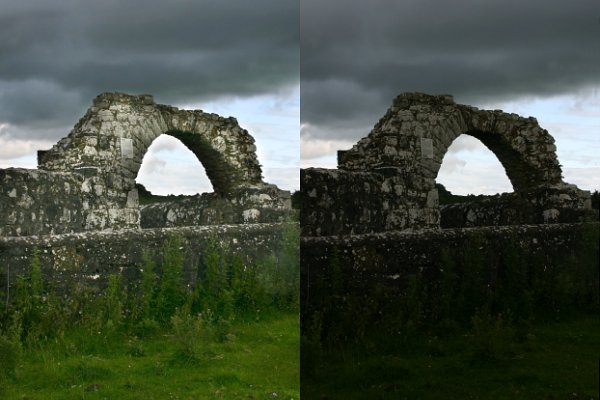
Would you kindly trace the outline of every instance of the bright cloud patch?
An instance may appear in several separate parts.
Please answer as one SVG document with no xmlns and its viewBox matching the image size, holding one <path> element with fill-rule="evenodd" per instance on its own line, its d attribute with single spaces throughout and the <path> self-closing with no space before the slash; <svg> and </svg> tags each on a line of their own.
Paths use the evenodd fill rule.
<svg viewBox="0 0 600 400">
<path fill-rule="evenodd" d="M 52 144 L 44 140 L 16 139 L 10 136 L 2 136 L 3 131 L 9 130 L 8 124 L 0 124 L 0 168 L 7 168 L 11 167 L 24 168 L 37 168 L 37 150 L 41 150 L 50 148 Z"/>
<path fill-rule="evenodd" d="M 444 158 L 436 180 L 437 182 L 442 184 L 451 192 L 458 195 L 477 194 L 484 194 L 488 195 L 505 192 L 512 192 L 513 188 L 502 166 L 494 154 L 477 139 L 467 135 L 461 135 L 450 146 Z"/>
<path fill-rule="evenodd" d="M 301 154 L 303 160 L 312 160 L 330 156 L 335 158 L 338 150 L 343 150 L 351 148 L 354 143 L 347 141 L 337 140 L 309 139 L 301 138 Z"/>
<path fill-rule="evenodd" d="M 177 139 L 167 135 L 161 135 L 150 146 L 144 158 L 139 172 L 136 181 L 142 184 L 151 192 L 158 195 L 178 194 L 189 195 L 213 191 L 212 186 L 201 164 L 193 153 L 188 149 Z"/>
</svg>

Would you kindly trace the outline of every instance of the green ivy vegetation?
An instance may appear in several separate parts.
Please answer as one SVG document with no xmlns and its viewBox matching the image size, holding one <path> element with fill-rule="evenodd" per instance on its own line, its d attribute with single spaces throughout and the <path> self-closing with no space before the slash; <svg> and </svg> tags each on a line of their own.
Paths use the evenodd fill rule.
<svg viewBox="0 0 600 400">
<path fill-rule="evenodd" d="M 127 284 L 119 274 L 109 275 L 104 290 L 75 284 L 66 291 L 57 292 L 43 280 L 38 250 L 33 251 L 29 274 L 18 278 L 0 312 L 0 398 L 112 398 L 230 398 L 263 397 L 273 394 L 287 398 L 299 398 L 299 251 L 298 226 L 290 225 L 283 234 L 277 252 L 250 263 L 241 255 L 232 253 L 214 238 L 200 255 L 199 275 L 195 285 L 187 286 L 183 277 L 185 239 L 175 236 L 168 238 L 159 254 L 144 254 L 139 281 Z"/>
<path fill-rule="evenodd" d="M 599 398 L 597 393 L 598 315 L 599 308 L 598 227 L 590 224 L 578 238 L 578 249 L 566 249 L 553 255 L 534 253 L 515 236 L 493 246 L 480 236 L 472 234 L 460 248 L 448 247 L 442 250 L 439 265 L 431 269 L 420 269 L 385 283 L 378 279 L 365 280 L 359 290 L 348 283 L 339 253 L 335 248 L 329 258 L 329 267 L 310 287 L 310 302 L 304 307 L 301 344 L 303 391 L 308 396 L 324 396 L 328 398 L 458 398 L 552 398 Z M 365 256 L 365 269 L 376 258 Z"/>
</svg>

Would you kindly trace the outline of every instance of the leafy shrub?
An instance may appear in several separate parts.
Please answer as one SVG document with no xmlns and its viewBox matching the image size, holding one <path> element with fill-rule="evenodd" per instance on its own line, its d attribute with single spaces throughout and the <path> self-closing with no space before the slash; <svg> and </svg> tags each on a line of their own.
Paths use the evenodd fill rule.
<svg viewBox="0 0 600 400">
<path fill-rule="evenodd" d="M 354 271 L 369 271 L 374 258 L 366 256 L 356 270 L 341 269 L 349 255 L 340 253 L 333 246 L 328 254 L 327 265 L 319 269 L 305 295 L 310 297 L 303 310 L 302 335 L 318 340 L 325 348 L 338 347 L 342 343 L 353 345 L 365 329 L 370 337 L 359 340 L 363 343 L 376 342 L 385 347 L 390 343 L 410 342 L 411 338 L 426 335 L 442 337 L 473 331 L 477 342 L 475 348 L 485 357 L 498 359 L 506 348 L 502 335 L 520 343 L 526 340 L 533 321 L 554 320 L 578 313 L 598 312 L 598 228 L 591 225 L 569 231 L 561 248 L 541 248 L 534 239 L 526 236 L 500 236 L 494 240 L 480 232 L 467 232 L 460 246 L 433 246 L 432 251 L 438 251 L 436 264 L 421 264 L 408 259 L 406 265 L 387 264 L 397 272 L 393 280 L 378 279 L 386 272 L 376 267 L 372 276 Z M 314 325 L 310 315 L 319 314 L 322 324 Z M 364 253 L 376 249 L 365 246 Z M 553 246 L 542 237 L 542 244 Z"/>
<path fill-rule="evenodd" d="M 185 312 L 179 312 L 171 317 L 172 334 L 172 338 L 176 346 L 176 356 L 187 361 L 198 359 L 200 345 L 203 341 L 204 327 L 204 320 L 199 316 L 193 316 Z"/>
<path fill-rule="evenodd" d="M 144 357 L 146 354 L 146 352 L 142 342 L 136 337 L 132 337 L 134 338 L 129 339 L 127 343 L 127 352 L 130 356 L 135 357 Z"/>
<path fill-rule="evenodd" d="M 160 331 L 160 324 L 156 320 L 149 318 L 145 318 L 140 321 L 134 326 L 134 333 L 138 336 L 143 337 L 147 337 L 155 335 Z"/>
<path fill-rule="evenodd" d="M 94 334 L 102 330 L 106 321 L 106 312 L 104 299 L 101 293 L 86 287 L 77 286 L 69 291 L 69 295 L 64 300 L 62 307 L 67 310 L 66 320 L 71 321 L 74 325 L 82 328 L 90 334 Z"/>
<path fill-rule="evenodd" d="M 129 299 L 131 312 L 130 317 L 132 322 L 138 322 L 147 319 L 152 318 L 155 297 L 157 291 L 158 277 L 155 272 L 156 266 L 154 261 L 150 253 L 145 251 L 142 256 L 142 265 L 140 266 L 141 276 L 141 280 L 140 285 L 133 288 L 135 289 Z"/>
<path fill-rule="evenodd" d="M 218 341 L 232 340 L 231 322 L 240 315 L 250 315 L 255 319 L 259 312 L 270 307 L 288 309 L 297 305 L 299 297 L 299 279 L 298 228 L 292 226 L 284 233 L 276 256 L 267 257 L 261 262 L 251 263 L 241 256 L 232 254 L 214 238 L 203 253 L 195 290 L 191 291 L 183 285 L 184 240 L 177 236 L 168 237 L 162 249 L 162 263 L 156 266 L 150 253 L 143 254 L 140 283 L 125 287 L 120 275 L 110 275 L 105 289 L 73 282 L 59 296 L 50 288 L 45 287 L 37 248 L 32 255 L 29 272 L 24 276 L 18 276 L 10 292 L 12 296 L 0 313 L 0 336 L 34 351 L 39 348 L 40 340 L 54 339 L 57 343 L 62 341 L 66 332 L 71 330 L 79 346 L 91 354 L 110 343 L 116 332 L 122 328 L 140 337 L 155 335 L 166 328 L 171 329 L 183 356 L 194 356 L 198 336 Z"/>
<path fill-rule="evenodd" d="M 196 306 L 192 309 L 199 312 L 209 309 L 224 319 L 230 318 L 233 312 L 234 300 L 234 296 L 231 292 L 230 287 L 230 267 L 227 261 L 227 249 L 219 245 L 217 240 L 213 237 L 208 243 L 203 255 L 203 260 L 204 270 L 199 279 L 197 285 Z"/>
<path fill-rule="evenodd" d="M 285 295 L 286 289 L 284 285 L 281 285 L 279 278 L 277 259 L 273 256 L 266 256 L 257 265 L 258 273 L 257 278 L 261 293 L 260 303 L 265 307 L 281 304 L 280 303 Z"/>
<path fill-rule="evenodd" d="M 246 265 L 241 257 L 236 255 L 232 258 L 231 265 L 231 284 L 230 286 L 233 299 L 234 308 L 243 314 L 253 313 L 262 306 L 260 304 L 262 295 L 258 280 L 256 265 L 250 264 Z"/>
<path fill-rule="evenodd" d="M 420 325 L 423 321 L 423 307 L 424 287 L 420 274 L 411 274 L 408 278 L 408 286 L 406 290 L 405 306 L 403 311 L 406 321 L 411 323 L 414 325 Z"/>
<path fill-rule="evenodd" d="M 279 290 L 280 296 L 279 301 L 282 308 L 286 306 L 299 307 L 300 279 L 300 261 L 299 226 L 296 224 L 289 224 L 284 227 L 282 242 L 282 250 L 278 262 L 279 266 L 278 271 L 278 277 L 279 283 L 282 288 Z"/>
</svg>

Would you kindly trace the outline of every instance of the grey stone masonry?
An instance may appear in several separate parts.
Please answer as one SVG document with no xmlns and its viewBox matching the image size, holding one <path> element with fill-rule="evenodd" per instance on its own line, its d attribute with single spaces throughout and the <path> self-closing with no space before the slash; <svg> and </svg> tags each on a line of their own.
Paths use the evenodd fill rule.
<svg viewBox="0 0 600 400">
<path fill-rule="evenodd" d="M 588 207 L 586 199 L 580 196 L 577 188 L 573 186 L 569 195 L 565 186 L 558 190 L 547 187 L 536 192 L 520 193 L 505 193 L 492 196 L 485 196 L 475 201 L 444 205 L 440 207 L 441 215 L 440 223 L 442 228 L 455 228 L 485 226 L 560 223 L 567 223 L 593 221 L 598 221 L 598 211 Z M 558 200 L 562 203 L 559 208 L 547 208 L 545 202 L 549 202 L 551 207 L 556 207 Z"/>
<path fill-rule="evenodd" d="M 140 281 L 145 254 L 149 255 L 158 265 L 162 265 L 163 249 L 166 241 L 173 237 L 182 238 L 183 272 L 184 283 L 193 286 L 197 281 L 198 271 L 202 267 L 202 258 L 211 242 L 230 253 L 240 256 L 245 264 L 258 263 L 264 256 L 281 254 L 283 232 L 291 226 L 286 223 L 264 223 L 262 224 L 247 224 L 148 229 L 127 229 L 108 231 L 95 231 L 43 236 L 0 237 L 0 291 L 14 285 L 18 278 L 29 274 L 33 254 L 37 250 L 44 280 L 50 282 L 57 289 L 65 289 L 74 286 L 104 287 L 110 275 L 119 274 L 130 283 Z"/>
<path fill-rule="evenodd" d="M 195 154 L 205 169 L 215 191 L 213 195 L 224 208 L 239 213 L 234 218 L 219 221 L 217 217 L 211 219 L 211 223 L 267 221 L 270 214 L 273 218 L 269 221 L 281 221 L 281 212 L 270 213 L 270 208 L 291 210 L 290 193 L 263 182 L 253 137 L 239 126 L 235 118 L 227 118 L 197 110 L 180 110 L 174 107 L 154 103 L 152 96 L 115 93 L 104 93 L 99 95 L 70 133 L 49 150 L 38 152 L 38 170 L 16 169 L 12 168 L 0 170 L 0 236 L 43 235 L 111 229 L 140 228 L 140 207 L 135 181 L 144 156 L 152 142 L 163 133 L 178 139 Z M 196 208 L 186 211 L 188 217 L 165 221 L 164 226 L 178 226 L 201 223 L 201 218 L 189 218 L 190 213 L 204 213 Z M 240 200 L 255 195 L 257 201 L 242 205 Z M 258 218 L 257 212 L 262 214 L 264 218 Z M 217 216 L 224 214 L 217 209 Z M 177 215 L 184 215 L 180 209 Z"/>
<path fill-rule="evenodd" d="M 141 228 L 146 228 L 232 224 L 261 223 L 283 221 L 293 219 L 291 205 L 291 197 L 289 193 L 281 191 L 274 185 L 264 185 L 256 188 L 247 187 L 234 192 L 226 199 L 215 193 L 205 193 L 201 195 L 186 197 L 180 200 L 169 202 L 162 202 L 141 206 Z"/>
<path fill-rule="evenodd" d="M 440 211 L 435 183 L 443 158 L 452 142 L 463 133 L 477 138 L 497 156 L 519 197 L 531 204 L 530 212 L 535 214 L 514 223 L 563 221 L 566 215 L 575 215 L 568 211 L 561 217 L 565 210 L 591 208 L 590 193 L 563 182 L 553 137 L 531 117 L 526 118 L 498 110 L 480 110 L 474 107 L 454 103 L 452 96 L 415 93 L 400 94 L 370 133 L 349 150 L 338 152 L 338 170 L 306 169 L 301 174 L 303 201 L 302 223 L 303 235 L 346 234 L 440 227 Z"/>
<path fill-rule="evenodd" d="M 105 172 L 110 172 L 133 181 L 136 177 L 147 149 L 158 136 L 166 134 L 176 137 L 196 155 L 203 165 L 215 191 L 224 194 L 238 186 L 261 183 L 261 169 L 256 156 L 256 148 L 252 136 L 239 126 L 235 118 L 225 118 L 198 110 L 180 110 L 174 107 L 154 103 L 152 96 L 148 95 L 135 96 L 118 93 L 104 93 L 97 97 L 85 115 L 76 125 L 69 135 L 61 140 L 48 151 L 39 152 L 39 169 L 53 171 L 75 171 L 81 168 L 95 168 Z"/>
</svg>

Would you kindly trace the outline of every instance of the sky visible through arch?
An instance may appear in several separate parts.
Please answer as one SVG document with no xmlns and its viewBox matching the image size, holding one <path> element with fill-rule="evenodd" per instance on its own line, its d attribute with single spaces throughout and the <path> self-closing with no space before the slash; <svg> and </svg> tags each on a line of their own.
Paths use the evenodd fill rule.
<svg viewBox="0 0 600 400">
<path fill-rule="evenodd" d="M 556 140 L 558 160 L 562 165 L 565 180 L 587 190 L 600 190 L 600 4 L 595 0 L 575 0 L 567 4 L 558 0 L 498 0 L 482 1 L 462 0 L 451 2 L 441 0 L 365 1 L 357 0 L 302 0 L 301 5 L 301 166 L 335 168 L 336 150 L 349 148 L 369 132 L 399 93 L 413 91 L 434 94 L 452 94 L 457 103 L 472 105 L 484 109 L 500 109 L 527 117 L 532 115 Z M 461 136 L 446 157 L 438 180 L 452 187 L 457 194 L 503 192 L 511 189 L 499 168 L 487 168 L 499 165 L 495 157 Z"/>
<path fill-rule="evenodd" d="M 3 0 L 0 9 L 0 168 L 16 167 L 35 168 L 37 150 L 48 149 L 69 132 L 99 93 L 116 91 L 133 94 L 152 93 L 156 102 L 187 109 L 200 109 L 226 117 L 233 116 L 256 140 L 258 157 L 265 181 L 289 190 L 299 189 L 299 26 L 297 1 L 273 0 L 241 1 L 138 0 L 87 2 L 70 0 L 42 1 Z M 150 167 L 156 170 L 175 165 L 179 158 L 177 151 Z M 177 177 L 190 179 L 198 165 L 188 163 L 177 168 Z M 177 193 L 181 191 L 173 178 L 161 181 L 165 191 Z"/>
<path fill-rule="evenodd" d="M 200 193 L 213 192 L 213 188 L 204 168 L 198 159 L 183 143 L 173 136 L 162 134 L 153 141 L 144 157 L 135 182 L 141 184 L 154 195 L 166 195 L 173 194 L 192 195 Z M 179 172 L 186 171 L 185 175 Z"/>
</svg>

